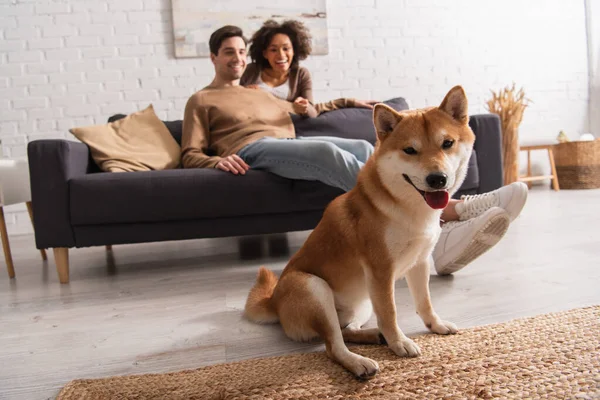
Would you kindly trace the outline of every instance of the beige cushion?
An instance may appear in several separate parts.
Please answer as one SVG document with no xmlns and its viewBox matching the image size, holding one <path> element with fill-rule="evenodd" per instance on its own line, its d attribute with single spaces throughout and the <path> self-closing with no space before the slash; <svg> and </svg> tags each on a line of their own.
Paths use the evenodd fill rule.
<svg viewBox="0 0 600 400">
<path fill-rule="evenodd" d="M 94 160 L 103 171 L 115 172 L 159 170 L 178 168 L 180 161 L 181 148 L 164 124 L 155 113 L 152 104 L 145 109 L 129 115 L 122 119 L 108 124 L 74 128 L 69 131 L 81 141 L 89 146 Z"/>
</svg>

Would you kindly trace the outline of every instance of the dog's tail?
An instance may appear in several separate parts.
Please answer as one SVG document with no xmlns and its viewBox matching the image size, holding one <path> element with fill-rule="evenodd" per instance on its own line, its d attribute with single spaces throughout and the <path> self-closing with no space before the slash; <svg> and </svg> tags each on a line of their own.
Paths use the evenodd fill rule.
<svg viewBox="0 0 600 400">
<path fill-rule="evenodd" d="M 260 267 L 255 285 L 251 290 L 248 296 L 245 307 L 245 316 L 250 320 L 257 323 L 275 323 L 279 321 L 279 318 L 271 299 L 274 290 L 278 280 L 277 276 L 271 271 L 264 267 Z"/>
</svg>

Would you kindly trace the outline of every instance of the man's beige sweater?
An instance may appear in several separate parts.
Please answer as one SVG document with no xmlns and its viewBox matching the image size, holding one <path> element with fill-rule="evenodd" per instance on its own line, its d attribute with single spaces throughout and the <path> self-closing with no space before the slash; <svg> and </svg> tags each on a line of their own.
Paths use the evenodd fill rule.
<svg viewBox="0 0 600 400">
<path fill-rule="evenodd" d="M 293 112 L 292 103 L 278 99 L 263 90 L 245 88 L 241 86 L 233 86 L 222 88 L 212 88 L 208 87 L 192 95 L 186 105 L 183 121 L 182 136 L 182 163 L 184 168 L 214 167 L 224 157 L 235 154 L 243 147 L 263 137 L 288 138 L 295 138 L 294 127 L 289 113 Z M 206 154 L 208 148 L 217 155 L 211 156 Z"/>
</svg>

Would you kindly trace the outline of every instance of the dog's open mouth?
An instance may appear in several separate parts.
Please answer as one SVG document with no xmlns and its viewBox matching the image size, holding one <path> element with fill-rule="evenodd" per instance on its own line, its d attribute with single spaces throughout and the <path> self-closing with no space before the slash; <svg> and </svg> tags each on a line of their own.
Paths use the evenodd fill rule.
<svg viewBox="0 0 600 400">
<path fill-rule="evenodd" d="M 431 191 L 423 191 L 417 188 L 406 174 L 403 174 L 404 179 L 419 192 L 424 199 L 427 204 L 433 209 L 442 209 L 446 207 L 449 201 L 449 194 L 447 190 Z"/>
</svg>

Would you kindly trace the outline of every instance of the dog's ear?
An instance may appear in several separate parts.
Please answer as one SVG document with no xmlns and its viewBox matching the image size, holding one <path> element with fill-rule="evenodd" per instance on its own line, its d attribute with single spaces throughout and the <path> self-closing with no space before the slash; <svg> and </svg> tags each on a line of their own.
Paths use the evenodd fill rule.
<svg viewBox="0 0 600 400">
<path fill-rule="evenodd" d="M 464 89 L 460 86 L 455 86 L 447 94 L 439 107 L 439 109 L 451 116 L 454 119 L 464 124 L 467 124 L 469 119 L 468 116 L 468 101 Z"/>
<path fill-rule="evenodd" d="M 379 103 L 374 106 L 373 115 L 374 123 L 376 130 L 377 135 L 379 140 L 383 139 L 391 133 L 399 122 L 401 121 L 402 117 L 400 114 L 390 107 L 381 103 Z"/>
</svg>

